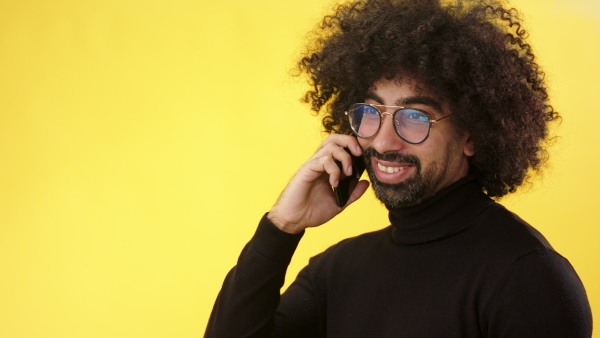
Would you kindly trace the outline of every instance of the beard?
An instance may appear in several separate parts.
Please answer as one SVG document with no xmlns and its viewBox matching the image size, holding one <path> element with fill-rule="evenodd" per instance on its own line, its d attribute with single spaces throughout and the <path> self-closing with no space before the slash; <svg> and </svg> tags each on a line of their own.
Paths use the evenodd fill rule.
<svg viewBox="0 0 600 338">
<path fill-rule="evenodd" d="M 397 153 L 381 154 L 370 147 L 365 149 L 363 154 L 365 165 L 373 187 L 376 196 L 388 209 L 413 206 L 420 203 L 435 193 L 431 193 L 433 180 L 429 179 L 422 171 L 420 159 L 415 156 Z M 373 167 L 372 157 L 385 161 L 404 163 L 412 164 L 416 169 L 415 175 L 401 182 L 392 184 L 382 182 L 378 180 Z"/>
</svg>

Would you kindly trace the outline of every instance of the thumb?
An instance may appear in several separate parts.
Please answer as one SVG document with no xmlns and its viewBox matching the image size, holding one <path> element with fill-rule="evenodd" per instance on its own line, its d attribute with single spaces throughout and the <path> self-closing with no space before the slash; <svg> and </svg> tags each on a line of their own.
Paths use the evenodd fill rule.
<svg viewBox="0 0 600 338">
<path fill-rule="evenodd" d="M 361 197 L 365 193 L 368 188 L 370 184 L 368 180 L 362 180 L 358 182 L 354 188 L 346 205 L 344 208 L 353 203 Z"/>
</svg>

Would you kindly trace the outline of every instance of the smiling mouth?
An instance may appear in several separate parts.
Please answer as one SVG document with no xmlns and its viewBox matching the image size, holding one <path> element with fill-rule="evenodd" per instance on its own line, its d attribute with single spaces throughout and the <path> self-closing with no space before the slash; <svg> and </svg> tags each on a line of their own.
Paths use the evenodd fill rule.
<svg viewBox="0 0 600 338">
<path fill-rule="evenodd" d="M 399 172 L 413 165 L 399 166 L 400 167 L 383 166 L 382 164 L 378 163 L 377 162 L 378 168 L 379 170 L 386 173 L 390 173 L 390 174 Z"/>
</svg>

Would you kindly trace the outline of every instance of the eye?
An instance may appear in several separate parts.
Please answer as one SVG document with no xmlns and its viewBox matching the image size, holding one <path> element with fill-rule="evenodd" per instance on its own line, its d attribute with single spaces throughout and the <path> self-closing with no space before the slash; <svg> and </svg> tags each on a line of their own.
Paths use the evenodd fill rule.
<svg viewBox="0 0 600 338">
<path fill-rule="evenodd" d="M 428 123 L 429 119 L 428 115 L 424 113 L 417 110 L 410 109 L 406 109 L 403 113 L 402 115 L 404 120 L 408 122 L 415 123 L 424 124 Z"/>
<path fill-rule="evenodd" d="M 407 117 L 410 119 L 423 121 L 426 122 L 427 120 L 427 116 L 419 112 L 410 112 Z"/>
<path fill-rule="evenodd" d="M 365 106 L 364 113 L 366 115 L 371 115 L 369 116 L 378 115 L 378 111 L 374 108 L 367 106 Z"/>
<path fill-rule="evenodd" d="M 363 106 L 363 118 L 365 118 L 371 120 L 378 120 L 379 118 L 379 113 L 377 109 L 373 107 L 364 105 L 366 106 Z"/>
</svg>

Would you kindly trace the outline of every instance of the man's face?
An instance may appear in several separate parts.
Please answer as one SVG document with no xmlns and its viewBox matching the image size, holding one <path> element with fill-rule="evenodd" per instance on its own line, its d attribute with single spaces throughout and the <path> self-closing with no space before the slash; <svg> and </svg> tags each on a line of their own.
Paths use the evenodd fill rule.
<svg viewBox="0 0 600 338">
<path fill-rule="evenodd" d="M 422 144 L 410 144 L 401 139 L 396 133 L 391 116 L 386 114 L 383 118 L 382 126 L 376 135 L 368 139 L 357 138 L 363 150 L 367 169 L 377 197 L 389 208 L 410 206 L 418 204 L 432 196 L 438 191 L 465 176 L 468 171 L 468 158 L 474 154 L 473 145 L 467 132 L 459 136 L 450 120 L 450 117 L 432 125 L 430 135 Z M 365 102 L 371 104 L 420 108 L 430 113 L 432 119 L 437 119 L 452 113 L 446 104 L 434 95 L 417 89 L 418 83 L 408 78 L 398 81 L 384 78 L 374 83 Z M 387 108 L 387 113 L 393 113 L 397 108 Z"/>
</svg>

